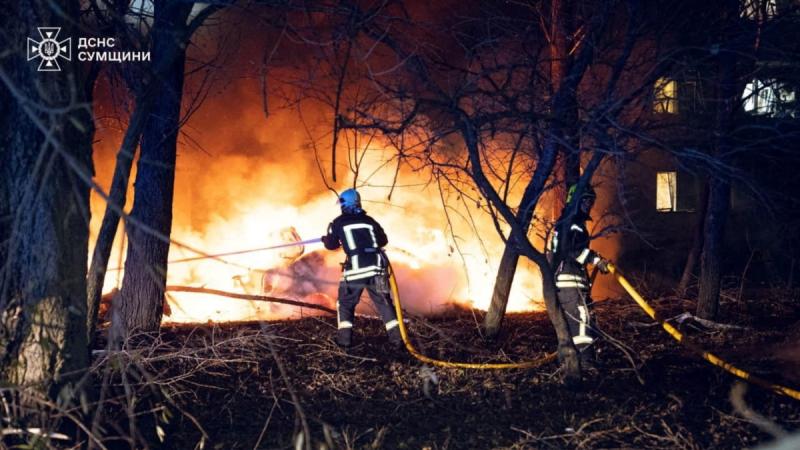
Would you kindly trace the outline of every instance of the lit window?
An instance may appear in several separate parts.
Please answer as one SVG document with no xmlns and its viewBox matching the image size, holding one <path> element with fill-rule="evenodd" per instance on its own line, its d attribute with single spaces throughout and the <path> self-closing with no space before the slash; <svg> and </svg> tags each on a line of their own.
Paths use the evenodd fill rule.
<svg viewBox="0 0 800 450">
<path fill-rule="evenodd" d="M 795 89 L 785 85 L 776 90 L 778 105 L 778 110 L 776 115 L 783 117 L 798 117 L 798 106 L 796 102 L 796 93 Z"/>
<path fill-rule="evenodd" d="M 677 172 L 658 172 L 656 180 L 656 207 L 658 211 L 665 212 L 672 212 L 677 211 Z"/>
<path fill-rule="evenodd" d="M 742 97 L 744 101 L 744 110 L 756 114 L 766 114 L 770 115 L 774 114 L 776 106 L 776 102 L 774 84 L 774 80 L 760 80 L 756 79 L 746 84 Z"/>
<path fill-rule="evenodd" d="M 791 86 L 778 82 L 773 79 L 768 79 L 762 80 L 756 79 L 746 84 L 742 97 L 744 102 L 743 106 L 744 110 L 752 114 L 786 117 L 787 116 L 792 117 L 796 116 L 797 110 L 795 89 Z"/>
<path fill-rule="evenodd" d="M 774 17 L 777 13 L 777 0 L 743 0 L 741 3 L 741 15 L 746 18 L 753 19 L 764 19 Z"/>
<path fill-rule="evenodd" d="M 667 78 L 661 78 L 656 81 L 654 89 L 654 111 L 658 113 L 670 113 L 674 114 L 678 112 L 678 106 L 677 102 L 678 94 L 678 86 L 675 80 Z"/>
</svg>

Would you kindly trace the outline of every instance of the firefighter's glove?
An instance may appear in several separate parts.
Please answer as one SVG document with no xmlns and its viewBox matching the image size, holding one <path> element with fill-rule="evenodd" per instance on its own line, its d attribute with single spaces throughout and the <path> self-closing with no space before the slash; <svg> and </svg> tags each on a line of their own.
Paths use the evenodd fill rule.
<svg viewBox="0 0 800 450">
<path fill-rule="evenodd" d="M 600 258 L 598 262 L 595 265 L 600 272 L 604 274 L 608 274 L 610 271 L 609 266 L 610 262 L 606 259 Z"/>
</svg>

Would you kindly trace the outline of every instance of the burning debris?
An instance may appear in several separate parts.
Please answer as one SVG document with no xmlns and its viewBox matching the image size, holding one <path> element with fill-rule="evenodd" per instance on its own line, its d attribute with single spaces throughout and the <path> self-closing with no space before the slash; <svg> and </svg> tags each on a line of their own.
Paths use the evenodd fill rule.
<svg viewBox="0 0 800 450">
<path fill-rule="evenodd" d="M 337 276 L 331 277 L 332 268 L 327 265 L 322 251 L 314 251 L 305 255 L 294 258 L 286 266 L 265 270 L 261 279 L 261 292 L 265 295 L 292 298 L 329 307 L 335 309 L 335 301 L 331 294 L 335 292 Z"/>
<path fill-rule="evenodd" d="M 286 248 L 279 251 L 278 255 L 285 260 L 294 261 L 301 257 L 305 251 L 305 245 L 301 244 Z M 281 241 L 286 243 L 301 242 L 302 240 L 295 227 L 289 227 L 280 231 L 280 235 Z"/>
<path fill-rule="evenodd" d="M 327 263 L 323 252 L 318 250 L 305 254 L 306 247 L 295 227 L 288 227 L 283 229 L 278 233 L 282 242 L 289 243 L 298 243 L 298 245 L 281 248 L 277 253 L 281 260 L 278 266 L 263 270 L 251 271 L 248 277 L 251 283 L 243 286 L 246 292 L 253 289 L 257 283 L 257 292 L 263 295 L 282 298 L 287 298 L 320 305 L 331 308 L 335 308 L 335 301 L 332 297 L 335 293 L 335 273 Z M 281 309 L 280 305 L 271 304 L 268 309 L 273 312 L 277 312 Z"/>
</svg>

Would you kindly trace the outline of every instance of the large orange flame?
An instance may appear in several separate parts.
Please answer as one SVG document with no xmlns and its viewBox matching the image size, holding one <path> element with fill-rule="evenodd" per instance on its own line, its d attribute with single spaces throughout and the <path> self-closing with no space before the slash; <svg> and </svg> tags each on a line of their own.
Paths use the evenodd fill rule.
<svg viewBox="0 0 800 450">
<path fill-rule="evenodd" d="M 272 112 L 268 119 L 262 113 L 256 86 L 242 82 L 208 100 L 182 129 L 191 139 L 180 139 L 175 188 L 173 239 L 213 254 L 263 247 L 287 241 L 287 229 L 292 229 L 302 240 L 324 235 L 329 222 L 339 213 L 335 195 L 324 186 L 307 132 L 295 110 Z M 447 215 L 437 184 L 428 182 L 430 173 L 402 168 L 390 201 L 388 197 L 397 165 L 387 163 L 393 152 L 381 149 L 373 139 L 360 168 L 357 185 L 364 200 L 364 208 L 384 226 L 389 237 L 388 255 L 394 263 L 406 307 L 417 313 L 437 312 L 453 303 L 484 309 L 488 307 L 498 264 L 504 246 L 489 215 L 454 195 L 444 197 Z M 267 293 L 314 302 L 331 303 L 335 298 L 342 254 L 307 245 L 304 256 L 278 251 L 258 252 L 226 257 L 228 264 L 208 259 L 169 265 L 168 284 L 198 286 L 251 294 Z M 190 293 L 168 293 L 172 313 L 165 322 L 195 322 L 285 318 L 297 314 L 297 308 Z M 526 311 L 542 308 L 540 276 L 531 264 L 522 261 L 514 282 L 508 311 Z M 98 183 L 109 187 L 116 152 L 123 133 L 117 129 L 99 127 L 95 155 Z M 320 111 L 308 108 L 303 111 L 303 120 L 323 130 L 331 124 Z M 98 196 L 92 197 L 92 233 L 95 238 L 105 206 Z M 104 292 L 118 286 L 122 278 L 120 271 L 111 271 L 106 278 Z M 170 260 L 197 256 L 173 245 Z M 123 246 L 117 244 L 111 257 L 111 268 L 120 262 Z M 346 149 L 340 149 L 340 175 L 347 173 Z M 316 143 L 328 158 L 330 140 L 320 139 Z M 352 174 L 337 189 L 353 185 Z M 326 170 L 330 165 L 326 158 L 319 161 Z M 95 110 L 103 112 L 102 103 Z"/>
</svg>

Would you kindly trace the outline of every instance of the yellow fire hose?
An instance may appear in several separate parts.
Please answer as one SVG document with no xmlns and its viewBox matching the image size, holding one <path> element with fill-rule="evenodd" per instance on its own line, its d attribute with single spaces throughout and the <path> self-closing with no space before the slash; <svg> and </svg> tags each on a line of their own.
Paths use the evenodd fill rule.
<svg viewBox="0 0 800 450">
<path fill-rule="evenodd" d="M 774 392 L 800 400 L 800 391 L 770 382 L 736 367 L 710 352 L 703 350 L 695 345 L 683 340 L 683 334 L 672 325 L 658 318 L 657 313 L 632 286 L 624 276 L 618 272 L 615 266 L 609 263 L 608 267 L 609 271 L 634 300 L 650 317 L 661 325 L 673 338 L 710 363 L 740 378 Z M 423 362 L 442 367 L 476 369 L 501 369 L 534 368 L 552 361 L 556 358 L 556 353 L 550 353 L 536 360 L 517 363 L 473 363 L 446 361 L 431 358 L 418 352 L 410 342 L 408 332 L 405 326 L 398 287 L 392 267 L 389 264 L 389 283 L 402 339 L 406 348 L 412 356 Z"/>
<path fill-rule="evenodd" d="M 775 384 L 742 370 L 723 360 L 717 356 L 694 345 L 683 340 L 683 334 L 672 325 L 658 318 L 657 313 L 632 286 L 625 277 L 620 274 L 614 265 L 609 263 L 608 266 L 609 271 L 620 284 L 642 309 L 677 341 L 709 362 L 740 378 L 769 390 L 795 399 L 800 401 L 800 391 L 795 390 L 781 385 Z"/>
<path fill-rule="evenodd" d="M 404 323 L 399 292 L 394 273 L 390 264 L 389 266 L 389 279 L 390 287 L 399 327 L 402 339 L 406 348 L 411 355 L 420 361 L 442 367 L 473 369 L 526 369 L 535 368 L 552 361 L 556 358 L 556 353 L 549 353 L 535 360 L 531 361 L 516 363 L 477 363 L 455 362 L 434 359 L 422 354 L 416 350 L 409 340 L 409 335 Z"/>
</svg>

